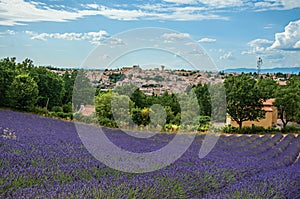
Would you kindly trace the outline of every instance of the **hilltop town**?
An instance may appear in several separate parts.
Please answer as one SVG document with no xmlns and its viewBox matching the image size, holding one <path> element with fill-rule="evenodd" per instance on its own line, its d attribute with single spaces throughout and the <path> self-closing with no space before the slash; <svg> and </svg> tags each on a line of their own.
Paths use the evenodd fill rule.
<svg viewBox="0 0 300 199">
<path fill-rule="evenodd" d="M 90 70 L 85 70 L 86 75 L 94 87 L 98 88 L 102 91 L 106 91 L 114 89 L 117 86 L 122 86 L 132 84 L 137 86 L 143 92 L 147 95 L 161 95 L 165 92 L 174 93 L 178 93 L 184 91 L 189 87 L 196 86 L 200 84 L 215 84 L 222 83 L 225 77 L 231 75 L 238 76 L 239 74 L 234 72 L 230 73 L 218 72 L 203 71 L 189 70 L 173 70 L 167 69 L 163 66 L 151 69 L 144 69 L 137 65 L 127 67 L 123 67 L 120 69 Z M 259 77 L 262 78 L 266 78 L 270 77 L 275 80 L 278 84 L 282 85 L 286 85 L 286 79 L 291 75 L 285 74 L 260 74 Z M 56 69 L 50 69 L 59 75 L 63 75 L 68 70 Z M 253 78 L 258 77 L 257 73 L 253 73 Z"/>
</svg>

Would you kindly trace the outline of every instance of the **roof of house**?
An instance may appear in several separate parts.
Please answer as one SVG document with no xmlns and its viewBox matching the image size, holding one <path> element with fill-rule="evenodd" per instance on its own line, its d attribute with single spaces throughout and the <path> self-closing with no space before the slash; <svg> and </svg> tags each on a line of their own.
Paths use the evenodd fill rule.
<svg viewBox="0 0 300 199">
<path fill-rule="evenodd" d="M 269 99 L 264 102 L 263 103 L 264 106 L 272 106 L 275 101 L 275 98 L 271 98 L 273 99 Z"/>
</svg>

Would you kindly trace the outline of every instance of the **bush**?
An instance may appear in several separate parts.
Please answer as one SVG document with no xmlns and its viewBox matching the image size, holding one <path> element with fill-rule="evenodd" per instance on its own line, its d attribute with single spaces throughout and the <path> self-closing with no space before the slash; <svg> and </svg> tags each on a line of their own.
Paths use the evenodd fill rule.
<svg viewBox="0 0 300 199">
<path fill-rule="evenodd" d="M 29 112 L 36 113 L 36 114 L 45 116 L 48 115 L 48 110 L 46 108 L 38 107 L 33 107 L 33 108 L 29 110 Z"/>
<path fill-rule="evenodd" d="M 67 103 L 69 104 L 64 104 L 62 108 L 64 113 L 72 113 L 72 103 Z"/>
<path fill-rule="evenodd" d="M 99 118 L 98 120 L 100 125 L 107 127 L 116 128 L 117 126 L 116 122 L 113 120 L 111 120 L 107 118 Z M 97 120 L 96 121 L 97 123 Z"/>
<path fill-rule="evenodd" d="M 222 129 L 223 134 L 224 133 L 228 133 L 235 134 L 233 133 L 242 134 L 258 134 L 271 133 L 275 133 L 279 132 L 279 130 L 273 127 L 265 129 L 265 128 L 260 126 L 244 127 L 240 129 L 235 127 L 229 126 L 227 126 Z"/>
<path fill-rule="evenodd" d="M 55 106 L 53 107 L 52 107 L 51 111 L 56 112 L 63 112 L 63 108 L 59 106 Z"/>
<path fill-rule="evenodd" d="M 284 133 L 299 133 L 300 132 L 300 128 L 295 126 L 286 126 L 286 127 L 281 129 L 281 132 Z"/>
<path fill-rule="evenodd" d="M 238 128 L 230 126 L 225 126 L 224 128 L 223 126 L 222 132 L 225 133 L 237 133 L 238 129 Z"/>
<path fill-rule="evenodd" d="M 57 112 L 50 112 L 49 111 L 48 116 L 54 118 L 59 118 L 64 119 L 73 120 L 73 114 L 71 113 Z"/>
</svg>

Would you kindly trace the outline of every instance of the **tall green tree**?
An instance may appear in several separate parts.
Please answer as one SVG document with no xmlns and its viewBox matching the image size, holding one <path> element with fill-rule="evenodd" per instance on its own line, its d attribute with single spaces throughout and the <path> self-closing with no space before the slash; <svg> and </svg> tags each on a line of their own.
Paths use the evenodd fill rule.
<svg viewBox="0 0 300 199">
<path fill-rule="evenodd" d="M 290 121 L 296 121 L 299 117 L 300 111 L 300 77 L 296 76 L 295 76 L 288 80 L 287 85 L 288 86 L 282 86 L 278 87 L 278 91 L 276 93 L 276 98 L 275 103 L 274 103 L 278 110 L 278 114 L 283 124 L 284 129 Z"/>
<path fill-rule="evenodd" d="M 25 110 L 27 110 L 33 107 L 37 101 L 38 93 L 38 88 L 37 84 L 32 77 L 31 77 L 27 74 L 22 74 L 17 76 L 9 87 L 7 91 L 7 96 L 10 102 L 10 106 L 14 108 Z"/>
<path fill-rule="evenodd" d="M 194 88 L 194 92 L 196 93 L 200 109 L 200 115 L 206 116 L 210 116 L 211 114 L 211 97 L 209 91 L 209 85 L 205 84 L 204 85 L 200 84 Z"/>
<path fill-rule="evenodd" d="M 127 95 L 120 95 L 111 91 L 106 93 L 101 93 L 97 96 L 95 98 L 95 108 L 98 119 L 100 125 L 115 127 L 118 125 L 121 127 L 124 125 L 129 125 L 131 121 L 130 118 L 130 112 L 134 106 L 134 104 Z"/>
<path fill-rule="evenodd" d="M 46 108 L 51 109 L 55 106 L 62 106 L 62 103 L 63 97 L 65 93 L 65 87 L 63 79 L 57 74 L 51 71 L 44 67 L 37 67 L 39 68 L 35 68 L 31 74 L 33 77 L 34 75 L 35 81 L 36 81 L 38 86 L 39 92 L 38 102 L 37 105 L 41 107 L 48 107 Z"/>
<path fill-rule="evenodd" d="M 226 121 L 226 106 L 227 108 L 226 101 L 226 93 L 225 88 L 223 83 L 217 83 L 219 84 L 215 84 L 209 85 L 209 90 L 211 101 L 211 115 L 206 115 L 211 117 L 212 122 L 222 122 L 222 123 Z"/>
<path fill-rule="evenodd" d="M 96 91 L 95 87 L 94 89 L 90 81 L 86 75 L 86 72 L 83 70 L 79 70 L 81 71 L 78 71 L 74 84 L 72 97 L 72 101 L 76 110 L 78 110 L 79 109 L 81 104 L 93 104 Z"/>
<path fill-rule="evenodd" d="M 131 100 L 135 103 L 135 107 L 137 108 L 141 108 L 141 109 L 150 106 L 147 103 L 147 96 L 141 91 L 140 90 L 138 87 L 132 94 L 130 98 L 131 98 Z"/>
<path fill-rule="evenodd" d="M 271 78 L 263 78 L 258 80 L 256 85 L 258 89 L 262 96 L 263 97 L 267 99 L 274 98 L 275 98 L 275 94 L 277 90 L 278 86 L 278 85 L 275 80 L 274 80 Z"/>
<path fill-rule="evenodd" d="M 72 103 L 72 99 L 74 84 L 78 71 L 76 70 L 74 71 L 71 72 L 71 73 L 67 71 L 64 74 L 62 78 L 63 78 L 64 83 L 65 87 L 65 91 L 64 96 L 62 102 L 63 100 L 63 104 L 65 104 Z"/>
<path fill-rule="evenodd" d="M 264 117 L 265 113 L 262 109 L 264 100 L 261 95 L 261 94 L 256 86 L 256 81 L 247 74 L 243 74 L 239 76 L 230 76 L 224 81 L 226 91 L 227 101 L 227 112 L 231 117 L 235 121 L 236 121 L 241 129 L 244 121 L 256 121 L 260 118 Z"/>
<path fill-rule="evenodd" d="M 8 57 L 1 60 L 0 61 L 0 106 L 9 106 L 9 100 L 7 96 L 7 92 L 6 92 L 16 76 L 17 74 L 18 76 L 19 72 L 17 69 L 16 57 L 10 58 L 8 58 Z"/>
</svg>

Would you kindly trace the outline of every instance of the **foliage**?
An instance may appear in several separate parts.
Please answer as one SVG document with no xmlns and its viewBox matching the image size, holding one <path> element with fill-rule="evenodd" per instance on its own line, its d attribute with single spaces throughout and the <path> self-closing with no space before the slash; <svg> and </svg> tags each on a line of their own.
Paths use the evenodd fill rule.
<svg viewBox="0 0 300 199">
<path fill-rule="evenodd" d="M 280 130 L 274 127 L 269 128 L 265 129 L 266 128 L 259 126 L 245 127 L 239 128 L 241 129 L 234 127 L 230 126 L 226 126 L 222 128 L 222 132 L 224 133 L 233 134 L 263 134 L 276 133 L 280 132 Z"/>
<path fill-rule="evenodd" d="M 239 76 L 230 76 L 224 81 L 225 85 L 227 100 L 227 111 L 233 120 L 237 122 L 241 129 L 243 122 L 248 120 L 253 121 L 257 120 L 263 117 L 265 113 L 262 109 L 263 105 L 263 97 L 256 86 L 256 81 L 246 74 L 243 74 Z"/>
<path fill-rule="evenodd" d="M 112 92 L 107 92 L 109 93 L 104 93 L 99 95 L 95 97 L 95 108 L 100 124 L 102 124 L 100 121 L 104 121 L 104 118 L 108 120 L 113 120 L 113 115 L 111 109 Z"/>
<path fill-rule="evenodd" d="M 274 103 L 274 104 L 277 108 L 278 109 L 279 117 L 283 123 L 284 129 L 290 121 L 296 121 L 299 115 L 300 105 L 300 77 L 296 76 L 292 77 L 287 83 L 287 86 L 281 86 L 276 93 L 276 99 Z"/>
<path fill-rule="evenodd" d="M 193 88 L 194 91 L 197 97 L 200 109 L 200 114 L 203 115 L 210 116 L 211 114 L 211 108 L 212 110 L 211 103 L 211 97 L 209 91 L 209 85 L 205 84 L 203 85 L 199 84 L 199 85 Z"/>
<path fill-rule="evenodd" d="M 219 83 L 217 84 L 209 85 L 208 87 L 211 100 L 211 103 L 210 101 L 206 102 L 212 104 L 207 106 L 211 106 L 211 115 L 205 115 L 207 116 L 211 116 L 211 120 L 214 122 L 225 122 L 226 118 L 226 93 L 225 88 L 223 83 Z M 202 107 L 206 105 L 204 104 L 202 104 Z"/>
<path fill-rule="evenodd" d="M 147 126 L 150 122 L 149 109 L 147 108 L 139 109 L 141 108 L 133 108 L 132 110 L 132 114 L 131 116 L 132 120 L 136 125 L 141 126 Z"/>
<path fill-rule="evenodd" d="M 86 75 L 85 71 L 81 70 L 77 72 L 77 74 L 73 89 L 72 101 L 74 105 L 75 110 L 77 110 L 79 109 L 81 104 L 93 104 L 96 90 L 97 89 L 93 88 L 90 81 Z"/>
<path fill-rule="evenodd" d="M 110 81 L 114 82 L 115 84 L 118 80 L 119 81 L 125 78 L 125 75 L 120 73 L 121 74 L 110 74 L 109 77 Z"/>
<path fill-rule="evenodd" d="M 6 92 L 7 97 L 10 99 L 9 105 L 18 109 L 25 110 L 29 109 L 29 108 L 34 106 L 36 104 L 38 95 L 38 87 L 36 81 L 27 74 L 23 74 L 25 75 L 18 75 L 16 76 Z"/>
<path fill-rule="evenodd" d="M 75 71 L 74 71 L 70 73 L 67 70 L 64 74 L 62 78 L 64 82 L 65 92 L 64 96 L 62 101 L 64 105 L 65 104 L 72 103 L 72 99 L 73 91 L 75 80 L 77 76 L 78 72 L 76 69 Z"/>
<path fill-rule="evenodd" d="M 278 88 L 278 83 L 277 85 L 276 81 L 271 78 L 261 78 L 263 79 L 259 79 L 256 85 L 263 98 L 266 99 L 275 98 L 275 94 Z"/>
<path fill-rule="evenodd" d="M 19 110 L 25 110 L 44 115 L 50 115 L 47 110 L 51 110 L 54 107 L 61 107 L 66 114 L 72 112 L 72 102 L 73 86 L 77 73 L 76 69 L 72 72 L 66 72 L 62 77 L 47 68 L 55 69 L 51 67 L 35 67 L 32 60 L 26 59 L 19 63 L 16 62 L 16 58 L 5 58 L 0 61 L 0 106 L 5 107 L 10 107 Z M 20 80 L 20 76 L 27 76 L 28 84 L 23 84 L 22 88 L 17 86 L 21 86 Z M 62 112 L 61 108 L 57 108 L 56 112 Z M 36 94 L 36 87 L 38 91 L 38 97 Z M 22 92 L 26 89 L 26 93 Z M 28 96 L 32 94 L 31 98 Z"/>
<path fill-rule="evenodd" d="M 62 108 L 63 112 L 66 113 L 72 113 L 72 103 L 70 102 L 68 103 L 63 105 Z"/>
<path fill-rule="evenodd" d="M 209 130 L 211 118 L 208 116 L 199 116 L 199 123 L 198 130 L 204 132 L 208 130 Z"/>
<path fill-rule="evenodd" d="M 65 92 L 64 82 L 62 78 L 55 73 L 46 69 L 45 67 L 39 67 L 32 70 L 31 74 L 34 78 L 37 83 L 39 91 L 39 94 L 38 101 L 37 105 L 41 107 L 45 107 L 50 110 L 55 106 L 62 106 L 62 100 L 64 96 Z"/>
<path fill-rule="evenodd" d="M 284 133 L 299 133 L 300 132 L 300 128 L 295 126 L 286 126 L 286 127 L 281 129 L 281 132 Z"/>
</svg>

